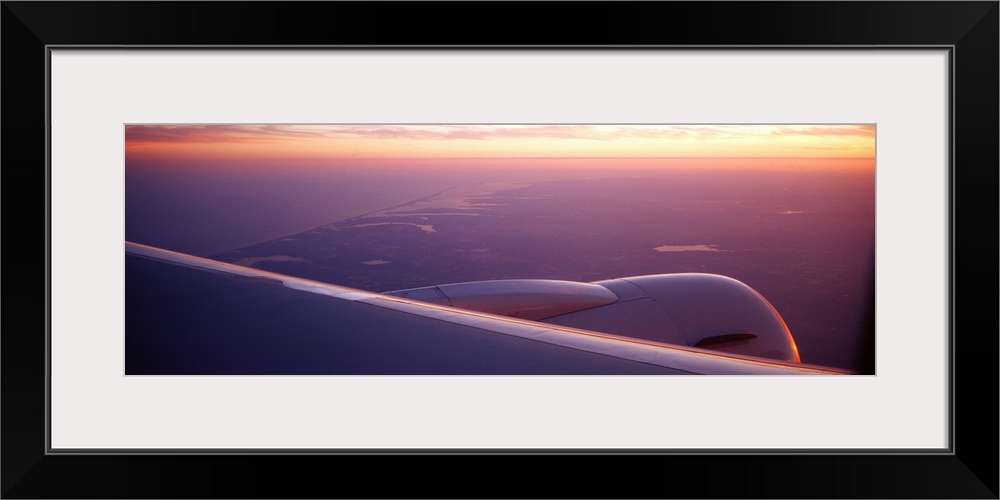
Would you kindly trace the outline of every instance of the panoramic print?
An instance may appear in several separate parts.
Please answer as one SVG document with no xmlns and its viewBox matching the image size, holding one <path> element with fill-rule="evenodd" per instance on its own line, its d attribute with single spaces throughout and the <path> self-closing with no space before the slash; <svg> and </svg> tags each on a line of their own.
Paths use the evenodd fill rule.
<svg viewBox="0 0 1000 500">
<path fill-rule="evenodd" d="M 542 124 L 348 124 L 328 125 L 138 124 L 125 126 L 125 374 L 132 375 L 666 375 L 873 374 L 875 370 L 875 126 L 867 124 L 724 125 Z"/>
</svg>

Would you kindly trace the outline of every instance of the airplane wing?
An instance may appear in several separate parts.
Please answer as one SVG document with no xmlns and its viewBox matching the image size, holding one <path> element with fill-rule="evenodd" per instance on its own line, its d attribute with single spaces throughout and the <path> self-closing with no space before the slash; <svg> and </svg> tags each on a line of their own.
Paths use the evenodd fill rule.
<svg viewBox="0 0 1000 500">
<path fill-rule="evenodd" d="M 598 324 L 619 316 L 626 323 L 637 303 L 655 299 L 658 284 L 634 279 L 601 287 L 615 291 L 610 295 L 588 286 L 510 282 L 492 286 L 496 300 L 482 300 L 483 284 L 381 294 L 302 279 L 127 242 L 125 246 L 125 375 L 187 374 L 268 375 L 305 374 L 319 375 L 638 374 L 762 374 L 841 374 L 845 371 L 679 345 L 581 328 L 594 322 L 578 313 L 600 317 Z M 534 309 L 518 302 L 525 297 L 521 286 L 529 285 L 529 296 L 550 295 L 534 318 L 547 322 L 511 317 L 510 312 Z M 490 311 L 456 308 L 446 293 L 473 303 L 502 304 L 510 310 Z M 746 334 L 712 336 L 716 344 L 740 344 Z M 689 319 L 683 319 L 676 330 L 683 336 Z M 634 287 L 647 291 L 645 298 Z"/>
</svg>

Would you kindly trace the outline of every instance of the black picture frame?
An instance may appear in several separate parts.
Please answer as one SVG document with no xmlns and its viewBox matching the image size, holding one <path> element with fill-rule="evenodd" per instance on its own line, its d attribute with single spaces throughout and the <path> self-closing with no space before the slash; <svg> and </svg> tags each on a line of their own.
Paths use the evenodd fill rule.
<svg viewBox="0 0 1000 500">
<path fill-rule="evenodd" d="M 981 2 L 702 2 L 553 4 L 551 10 L 534 3 L 111 2 L 2 2 L 3 129 L 4 225 L 7 238 L 1 250 L 9 271 L 3 296 L 2 373 L 2 494 L 4 498 L 379 497 L 488 497 L 891 498 L 998 498 L 996 285 L 998 153 L 998 1 Z M 516 453 L 477 458 L 464 455 L 299 455 L 181 454 L 53 455 L 47 453 L 48 216 L 47 183 L 47 47 L 162 46 L 470 46 L 531 46 L 649 47 L 688 46 L 886 47 L 950 46 L 953 78 L 951 222 L 952 415 L 951 452 L 928 454 L 649 454 L 569 456 Z M 382 479 L 374 483 L 366 479 L 372 470 Z"/>
</svg>

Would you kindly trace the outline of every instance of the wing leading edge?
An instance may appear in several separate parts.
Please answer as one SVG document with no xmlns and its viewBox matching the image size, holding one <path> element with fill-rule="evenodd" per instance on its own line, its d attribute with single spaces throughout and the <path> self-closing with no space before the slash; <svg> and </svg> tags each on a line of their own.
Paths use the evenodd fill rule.
<svg viewBox="0 0 1000 500">
<path fill-rule="evenodd" d="M 126 375 L 155 374 L 327 374 L 331 375 L 508 374 L 527 375 L 550 374 L 831 374 L 844 372 L 832 369 L 729 355 L 483 313 L 348 288 L 225 263 L 129 242 L 125 244 L 125 371 Z"/>
</svg>

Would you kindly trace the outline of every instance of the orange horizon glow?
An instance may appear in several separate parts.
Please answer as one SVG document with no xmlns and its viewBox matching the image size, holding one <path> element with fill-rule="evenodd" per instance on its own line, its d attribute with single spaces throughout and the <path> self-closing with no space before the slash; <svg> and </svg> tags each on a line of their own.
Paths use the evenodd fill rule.
<svg viewBox="0 0 1000 500">
<path fill-rule="evenodd" d="M 277 161 L 311 165 L 378 160 L 398 161 L 464 159 L 622 159 L 719 158 L 742 159 L 791 158 L 807 160 L 843 160 L 852 165 L 875 165 L 875 125 L 373 125 L 354 125 L 127 125 L 125 129 L 126 164 L 199 162 L 203 164 Z"/>
</svg>

